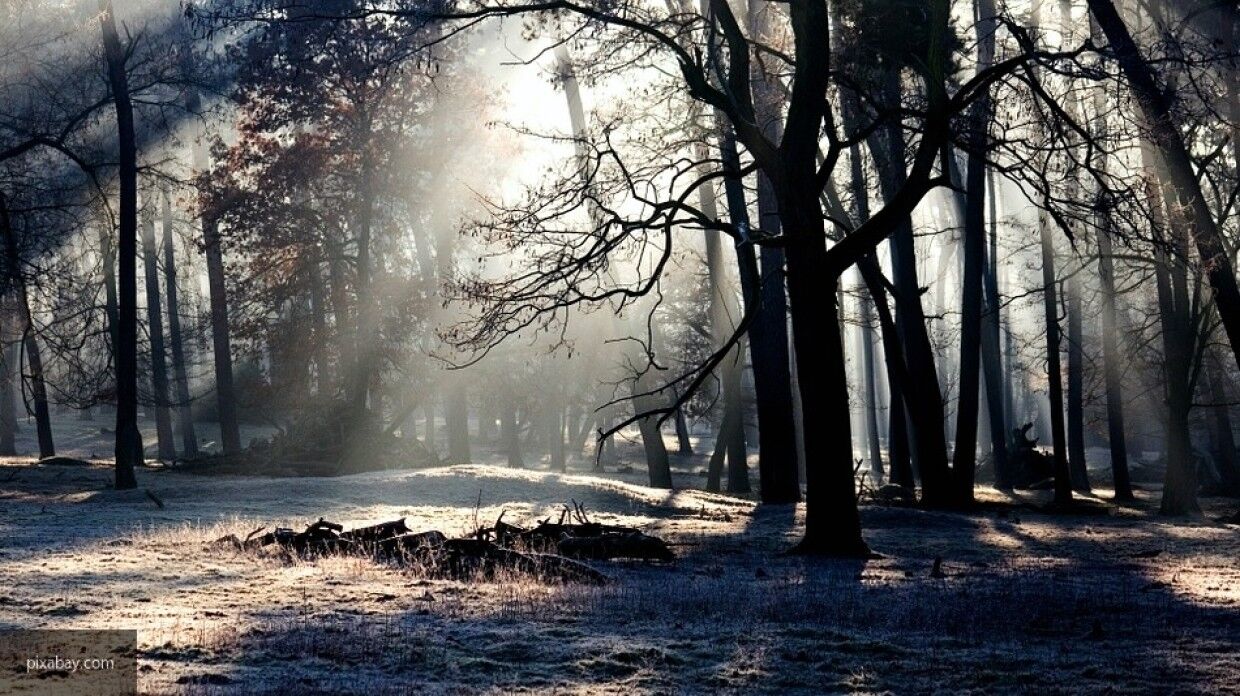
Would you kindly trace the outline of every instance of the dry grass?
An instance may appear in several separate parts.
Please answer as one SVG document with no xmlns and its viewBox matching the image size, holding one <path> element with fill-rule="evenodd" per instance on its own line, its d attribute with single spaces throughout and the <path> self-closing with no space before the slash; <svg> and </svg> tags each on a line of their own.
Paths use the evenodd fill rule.
<svg viewBox="0 0 1240 696">
<path fill-rule="evenodd" d="M 0 479 L 18 471 L 0 490 L 0 528 L 6 541 L 0 561 L 0 624 L 25 627 L 135 627 L 140 631 L 142 689 L 151 693 L 909 693 L 1239 693 L 1240 536 L 1235 526 L 1153 518 L 1150 500 L 1107 516 L 1051 516 L 1023 508 L 963 515 L 871 506 L 863 511 L 869 541 L 885 558 L 863 564 L 779 556 L 795 537 L 801 509 L 758 509 L 749 501 L 691 491 L 668 494 L 622 480 L 474 466 L 419 472 L 388 472 L 317 481 L 199 478 L 151 472 L 142 478 L 168 505 L 160 511 L 140 492 L 106 491 L 106 471 L 0 468 Z M 410 527 L 459 534 L 472 527 L 479 490 L 484 494 L 479 520 L 530 520 L 550 514 L 566 499 L 584 500 L 598 520 L 645 526 L 677 542 L 684 557 L 673 567 L 610 564 L 611 583 L 600 588 L 546 584 L 523 576 L 465 584 L 355 558 L 300 559 L 210 547 L 207 542 L 229 533 L 243 536 L 258 526 L 301 525 L 320 516 L 353 525 L 407 515 Z M 929 576 L 934 557 L 942 557 L 943 578 Z"/>
</svg>

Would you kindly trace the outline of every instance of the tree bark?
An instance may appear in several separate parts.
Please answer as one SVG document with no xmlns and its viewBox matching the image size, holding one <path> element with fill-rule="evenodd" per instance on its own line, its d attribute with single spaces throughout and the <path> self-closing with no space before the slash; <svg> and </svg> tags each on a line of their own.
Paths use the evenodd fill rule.
<svg viewBox="0 0 1240 696">
<path fill-rule="evenodd" d="M 778 247 L 762 247 L 755 262 L 753 245 L 737 245 L 736 251 L 743 289 L 747 298 L 746 311 L 751 311 L 749 303 L 759 303 L 749 333 L 759 435 L 759 477 L 761 502 L 771 504 L 795 503 L 801 499 L 798 459 L 797 428 L 794 411 L 788 328 L 788 305 L 785 287 L 785 253 Z M 756 62 L 752 64 L 755 113 L 762 133 L 771 142 L 782 141 L 782 97 L 779 84 Z M 778 235 L 782 229 L 776 192 L 768 174 L 760 170 L 756 176 L 756 197 L 759 227 L 765 234 Z M 765 38 L 770 32 L 770 8 L 758 2 L 749 2 L 747 20 L 752 36 Z"/>
<path fill-rule="evenodd" d="M 181 435 L 183 456 L 190 457 L 198 453 L 197 437 L 194 426 L 187 371 L 187 361 L 181 325 L 180 305 L 170 198 L 165 189 L 162 193 L 162 212 L 165 286 L 173 378 L 177 408 L 177 427 Z"/>
<path fill-rule="evenodd" d="M 0 349 L 0 455 L 7 456 L 17 455 L 15 440 L 17 427 L 15 403 L 14 374 L 14 367 L 17 361 L 17 348 L 15 344 L 3 343 Z"/>
<path fill-rule="evenodd" d="M 55 456 L 54 439 L 50 421 L 50 414 L 41 354 L 35 333 L 26 282 L 19 249 L 9 213 L 7 199 L 0 192 L 0 232 L 3 236 L 7 274 L 5 285 L 14 295 L 21 324 L 21 340 L 29 366 L 31 393 L 36 424 L 40 459 Z M 24 381 L 24 377 L 19 370 L 18 377 Z"/>
<path fill-rule="evenodd" d="M 1104 228 L 1098 236 L 1099 254 L 1099 275 L 1102 288 L 1102 334 L 1105 387 L 1107 404 L 1108 434 L 1113 483 L 1116 500 L 1129 501 L 1134 499 L 1129 471 L 1123 408 L 1122 365 L 1124 361 L 1118 345 L 1119 330 L 1116 307 L 1116 294 L 1113 268 L 1112 247 L 1109 230 Z"/>
<path fill-rule="evenodd" d="M 156 419 L 158 456 L 160 460 L 169 461 L 176 458 L 176 450 L 173 438 L 171 414 L 169 406 L 167 366 L 163 331 L 161 301 L 159 286 L 158 256 L 155 244 L 154 223 L 154 196 L 148 200 L 142 217 L 141 238 L 144 269 L 148 330 L 151 355 L 152 404 Z"/>
<path fill-rule="evenodd" d="M 111 0 L 100 0 L 101 27 L 108 78 L 117 117 L 119 166 L 118 292 L 118 308 L 115 356 L 117 411 L 115 451 L 115 488 L 129 489 L 137 487 L 134 469 L 143 463 L 141 435 L 137 423 L 137 290 L 136 286 L 137 224 L 137 149 L 132 108 L 125 63 L 125 52 L 118 37 Z"/>
<path fill-rule="evenodd" d="M 1085 455 L 1083 394 L 1084 362 L 1082 328 L 1082 302 L 1078 281 L 1074 275 L 1065 281 L 1068 327 L 1068 383 L 1067 406 L 1067 436 L 1070 476 L 1074 490 L 1088 494 L 1091 490 L 1089 481 Z"/>
<path fill-rule="evenodd" d="M 1060 333 L 1055 266 L 1055 253 L 1050 223 L 1044 210 L 1039 215 L 1046 337 L 1047 369 L 1049 388 L 1049 403 L 1052 434 L 1054 471 L 1054 496 L 1056 504 L 1069 504 L 1072 499 L 1071 477 L 1067 460 L 1062 378 L 1060 354 Z"/>
</svg>

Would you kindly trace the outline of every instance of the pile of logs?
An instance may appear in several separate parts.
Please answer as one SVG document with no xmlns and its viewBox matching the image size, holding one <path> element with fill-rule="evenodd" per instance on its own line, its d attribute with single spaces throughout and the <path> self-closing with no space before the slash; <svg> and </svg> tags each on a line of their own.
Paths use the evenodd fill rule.
<svg viewBox="0 0 1240 696">
<path fill-rule="evenodd" d="M 670 562 L 676 558 L 664 540 L 643 533 L 636 528 L 598 523 L 589 519 L 583 506 L 574 502 L 572 507 L 566 506 L 555 523 L 546 518 L 530 530 L 503 522 L 503 512 L 492 527 L 477 530 L 476 539 L 491 541 L 503 546 L 545 553 L 553 552 L 571 558 L 598 560 L 629 559 Z"/>
<path fill-rule="evenodd" d="M 305 559 L 334 555 L 366 556 L 385 563 L 417 567 L 431 575 L 456 579 L 493 578 L 506 572 L 563 582 L 604 583 L 607 577 L 581 560 L 637 559 L 669 562 L 675 558 L 667 544 L 634 528 L 591 522 L 582 507 L 574 503 L 571 509 L 567 506 L 555 524 L 548 519 L 528 530 L 503 522 L 503 512 L 492 527 L 480 528 L 470 537 L 453 539 L 436 530 L 415 533 L 407 526 L 404 518 L 376 525 L 346 530 L 340 525 L 321 519 L 299 532 L 282 527 L 267 533 L 264 527 L 253 531 L 243 540 L 232 534 L 213 543 L 247 551 L 273 547 Z"/>
</svg>

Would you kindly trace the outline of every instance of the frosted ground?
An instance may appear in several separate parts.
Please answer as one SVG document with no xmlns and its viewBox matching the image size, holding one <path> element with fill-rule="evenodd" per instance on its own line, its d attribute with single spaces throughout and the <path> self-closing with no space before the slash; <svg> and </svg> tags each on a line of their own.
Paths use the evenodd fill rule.
<svg viewBox="0 0 1240 696">
<path fill-rule="evenodd" d="M 804 560 L 778 555 L 795 540 L 802 508 L 758 508 L 749 500 L 694 491 L 666 492 L 643 487 L 641 473 L 565 475 L 484 465 L 370 473 L 330 479 L 221 478 L 141 470 L 138 491 L 113 492 L 108 467 L 37 467 L 17 458 L 0 462 L 0 627 L 138 628 L 140 688 L 143 693 L 558 693 L 1240 693 L 1240 527 L 1209 522 L 1236 502 L 1208 499 L 1206 520 L 1167 520 L 1152 516 L 1153 494 L 1143 490 L 1141 504 L 1105 515 L 1050 516 L 1025 507 L 993 508 L 969 516 L 867 505 L 862 512 L 869 542 L 883 558 L 865 563 Z M 300 526 L 321 516 L 352 526 L 406 516 L 410 527 L 461 534 L 504 513 L 506 522 L 529 522 L 553 514 L 568 500 L 582 502 L 598 519 L 641 526 L 674 542 L 681 558 L 675 565 L 598 564 L 613 580 L 602 588 L 565 587 L 526 580 L 484 583 L 442 582 L 356 558 L 298 562 L 212 548 L 209 540 L 275 525 Z M 79 427 L 77 454 L 90 455 L 90 423 Z M 935 557 L 942 558 L 942 577 L 931 576 Z M 145 494 L 148 489 L 165 504 L 162 510 Z M 701 483 L 687 470 L 680 479 Z"/>
</svg>

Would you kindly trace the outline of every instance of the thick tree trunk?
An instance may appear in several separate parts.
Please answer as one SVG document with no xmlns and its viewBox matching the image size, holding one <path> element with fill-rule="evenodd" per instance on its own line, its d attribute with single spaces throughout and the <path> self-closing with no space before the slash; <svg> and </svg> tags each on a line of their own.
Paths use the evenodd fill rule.
<svg viewBox="0 0 1240 696">
<path fill-rule="evenodd" d="M 804 423 L 806 463 L 806 506 L 805 535 L 797 550 L 808 554 L 866 558 L 870 552 L 862 537 L 854 480 L 847 378 L 838 323 L 834 321 L 837 279 L 825 277 L 825 253 L 823 235 L 812 235 L 814 220 L 797 220 L 808 228 L 788 250 L 788 285 Z M 817 226 L 821 229 L 821 212 L 817 216 Z"/>
<path fill-rule="evenodd" d="M 1197 498 L 1197 479 L 1189 429 L 1189 414 L 1192 396 L 1190 384 L 1191 343 L 1187 314 L 1183 311 L 1186 298 L 1180 294 L 1183 284 L 1172 277 L 1179 274 L 1171 268 L 1171 263 L 1160 246 L 1156 252 L 1156 273 L 1164 352 L 1164 369 L 1168 409 L 1166 425 L 1166 467 L 1160 509 L 1162 515 L 1193 515 L 1201 513 Z M 1182 266 L 1183 260 L 1176 260 L 1177 265 Z"/>
<path fill-rule="evenodd" d="M 159 286 L 158 256 L 155 243 L 154 222 L 155 197 L 149 197 L 142 218 L 141 234 L 149 341 L 151 354 L 152 405 L 156 419 L 158 456 L 160 460 L 169 461 L 176 458 L 176 450 L 173 438 L 171 414 L 169 406 L 168 380 L 162 318 L 162 308 Z"/>
<path fill-rule="evenodd" d="M 136 488 L 135 468 L 143 463 L 141 436 L 137 423 L 137 292 L 136 284 L 137 226 L 137 149 L 132 108 L 125 65 L 125 52 L 117 33 L 111 0 L 100 0 L 101 27 L 108 77 L 117 117 L 119 162 L 118 309 L 115 354 L 117 410 L 115 453 L 115 487 L 119 489 Z"/>
<path fill-rule="evenodd" d="M 187 371 L 187 360 L 182 332 L 172 218 L 169 194 L 165 189 L 162 196 L 162 212 L 165 286 L 173 378 L 177 408 L 177 428 L 181 434 L 183 456 L 190 457 L 198 453 L 197 438 L 194 427 Z"/>
<path fill-rule="evenodd" d="M 639 420 L 638 424 L 643 443 L 651 487 L 671 489 L 673 484 L 669 458 L 663 439 L 657 416 L 649 416 Z M 642 395 L 650 390 L 649 380 L 650 376 L 648 371 L 637 377 L 633 385 L 633 403 L 637 413 L 648 412 L 658 407 L 655 396 Z"/>
</svg>

